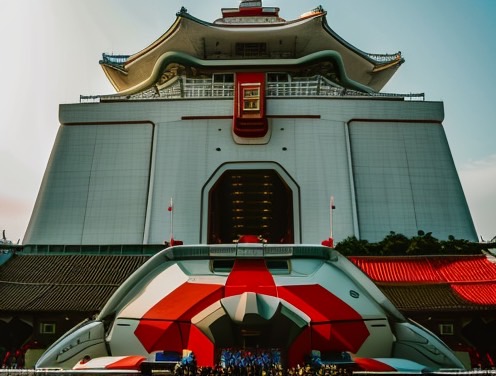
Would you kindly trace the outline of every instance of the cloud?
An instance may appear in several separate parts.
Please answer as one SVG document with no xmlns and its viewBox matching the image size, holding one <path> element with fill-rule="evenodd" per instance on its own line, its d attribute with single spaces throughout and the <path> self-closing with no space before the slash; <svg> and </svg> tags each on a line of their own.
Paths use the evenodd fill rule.
<svg viewBox="0 0 496 376">
<path fill-rule="evenodd" d="M 469 162 L 461 166 L 458 170 L 459 174 L 478 234 L 482 236 L 485 240 L 489 240 L 496 235 L 496 153 L 483 159 Z"/>
<path fill-rule="evenodd" d="M 0 197 L 0 230 L 6 230 L 6 237 L 13 242 L 17 242 L 17 240 L 23 238 L 29 219 L 31 208 L 32 210 L 33 203 L 29 200 L 16 199 Z"/>
</svg>

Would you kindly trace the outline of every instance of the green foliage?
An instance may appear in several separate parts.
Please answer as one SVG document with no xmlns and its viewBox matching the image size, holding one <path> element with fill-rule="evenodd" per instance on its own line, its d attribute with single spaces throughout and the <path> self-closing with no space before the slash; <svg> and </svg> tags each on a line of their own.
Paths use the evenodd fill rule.
<svg viewBox="0 0 496 376">
<path fill-rule="evenodd" d="M 470 255 L 479 254 L 492 245 L 471 242 L 461 239 L 456 239 L 451 234 L 447 240 L 439 240 L 433 236 L 431 232 L 426 233 L 420 229 L 417 235 L 409 238 L 404 235 L 391 232 L 381 241 L 377 243 L 371 243 L 366 240 L 359 240 L 355 236 L 351 236 L 338 243 L 335 247 L 336 250 L 345 256 L 395 256 L 418 255 Z"/>
<path fill-rule="evenodd" d="M 477 254 L 481 252 L 484 248 L 484 244 L 470 242 L 466 240 L 460 239 L 456 239 L 452 236 L 450 236 L 447 241 L 441 241 L 441 246 L 444 254 L 451 254 L 455 255 L 464 254 Z"/>
<path fill-rule="evenodd" d="M 344 256 L 359 255 L 369 255 L 370 249 L 370 243 L 365 240 L 359 240 L 354 236 L 350 236 L 337 244 L 334 248 Z"/>
<path fill-rule="evenodd" d="M 385 237 L 382 241 L 378 243 L 378 249 L 381 255 L 403 255 L 407 253 L 410 244 L 410 240 L 405 236 L 401 234 L 397 234 L 394 232 L 390 232 L 390 234 Z"/>
</svg>

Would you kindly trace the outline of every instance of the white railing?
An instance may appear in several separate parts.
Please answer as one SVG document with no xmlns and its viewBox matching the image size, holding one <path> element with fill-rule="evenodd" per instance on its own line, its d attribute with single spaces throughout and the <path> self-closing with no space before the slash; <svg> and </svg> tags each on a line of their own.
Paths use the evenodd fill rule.
<svg viewBox="0 0 496 376">
<path fill-rule="evenodd" d="M 315 76 L 311 77 L 294 78 L 292 81 L 284 82 L 269 82 L 267 85 L 267 96 L 272 97 L 282 97 L 305 96 L 338 96 L 343 95 L 345 89 L 332 83 L 331 81 L 327 80 L 321 76 Z"/>
<path fill-rule="evenodd" d="M 185 78 L 183 81 L 183 97 L 188 98 L 200 98 L 223 97 L 227 97 L 232 98 L 234 95 L 234 83 L 223 83 L 215 82 L 209 78 L 201 79 L 197 79 Z"/>
<path fill-rule="evenodd" d="M 401 60 L 402 56 L 400 51 L 394 54 L 376 54 L 366 53 L 369 57 L 377 62 L 382 63 L 387 63 Z"/>
<path fill-rule="evenodd" d="M 145 100 L 156 100 L 190 98 L 234 98 L 234 83 L 230 82 L 215 82 L 210 78 L 195 79 L 183 77 L 177 80 L 172 84 L 161 89 L 154 87 L 142 92 L 128 96 L 111 95 L 107 96 L 80 96 L 80 103 L 90 103 L 104 101 Z M 354 90 L 344 88 L 321 76 L 316 76 L 308 77 L 294 78 L 290 81 L 280 82 L 268 82 L 266 87 L 267 97 L 356 97 L 403 98 L 406 100 L 425 100 L 424 93 L 413 94 L 371 93 L 366 93 Z"/>
</svg>

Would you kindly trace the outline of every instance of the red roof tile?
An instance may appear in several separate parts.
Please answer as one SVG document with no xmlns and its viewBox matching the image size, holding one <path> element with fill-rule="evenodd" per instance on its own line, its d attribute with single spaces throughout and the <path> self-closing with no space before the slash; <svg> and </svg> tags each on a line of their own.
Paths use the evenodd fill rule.
<svg viewBox="0 0 496 376">
<path fill-rule="evenodd" d="M 494 257 L 482 255 L 476 256 L 450 257 L 437 257 L 429 259 L 433 267 L 441 276 L 444 281 L 451 282 L 489 281 L 496 281 L 496 265 Z"/>
<path fill-rule="evenodd" d="M 414 283 L 436 283 L 447 282 L 445 283 L 484 281 L 496 281 L 496 264 L 493 256 L 477 255 L 475 256 L 426 256 L 404 257 L 350 257 L 350 260 L 354 263 L 372 279 L 377 282 Z"/>
<path fill-rule="evenodd" d="M 441 283 L 442 279 L 439 274 L 435 271 L 425 257 L 350 257 L 350 260 L 354 263 L 372 279 L 377 282 L 399 282 L 422 283 Z"/>
<path fill-rule="evenodd" d="M 350 260 L 354 263 L 371 278 L 399 309 L 408 310 L 439 310 L 447 309 L 451 310 L 470 309 L 496 309 L 496 265 L 494 256 L 476 255 L 474 256 L 448 256 L 382 257 L 351 257 Z"/>
<path fill-rule="evenodd" d="M 494 305 L 496 308 L 496 282 L 490 283 L 487 282 L 483 283 L 462 283 L 452 284 L 451 287 L 456 293 L 464 299 L 475 304 L 484 305 Z"/>
</svg>

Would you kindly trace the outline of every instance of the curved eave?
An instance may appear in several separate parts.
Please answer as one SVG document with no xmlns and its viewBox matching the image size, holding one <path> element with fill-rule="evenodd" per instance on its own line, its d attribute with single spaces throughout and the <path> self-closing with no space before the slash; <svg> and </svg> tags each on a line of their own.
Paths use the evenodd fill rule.
<svg viewBox="0 0 496 376">
<path fill-rule="evenodd" d="M 361 83 L 371 87 L 378 93 L 383 88 L 396 71 L 405 61 L 401 56 L 400 52 L 394 54 L 397 58 L 393 60 L 384 61 L 380 61 L 373 58 L 370 53 L 364 52 L 346 41 L 329 26 L 327 19 L 324 14 L 322 21 L 322 29 L 341 47 L 336 47 L 336 50 L 341 51 L 343 58 L 347 64 L 355 67 L 355 69 L 350 69 L 350 76 Z"/>
<path fill-rule="evenodd" d="M 382 62 L 375 59 L 371 56 L 372 54 L 366 52 L 361 50 L 349 43 L 345 40 L 330 27 L 327 21 L 327 19 L 324 14 L 323 23 L 323 28 L 330 36 L 341 44 L 348 49 L 354 52 L 355 54 L 368 61 L 372 64 L 377 67 L 384 65 L 390 65 L 391 62 L 396 65 L 404 62 L 404 59 L 400 58 L 394 61 L 384 64 Z M 399 52 L 396 54 L 400 54 Z"/>
<path fill-rule="evenodd" d="M 164 34 L 144 49 L 130 56 L 122 66 L 117 66 L 100 62 L 100 64 L 110 82 L 116 90 L 118 92 L 125 90 L 128 85 L 129 66 L 141 57 L 147 55 L 158 47 L 162 45 L 179 29 L 181 18 L 184 13 L 179 12 L 174 23 L 172 25 Z"/>
<path fill-rule="evenodd" d="M 297 59 L 251 59 L 247 60 L 243 59 L 235 60 L 203 60 L 181 52 L 175 51 L 170 51 L 163 54 L 157 61 L 149 76 L 145 80 L 140 82 L 136 85 L 120 92 L 121 95 L 129 95 L 137 93 L 147 89 L 156 83 L 164 69 L 170 64 L 175 63 L 190 67 L 194 67 L 212 70 L 219 69 L 225 69 L 238 71 L 247 69 L 261 71 L 269 70 L 280 71 L 282 67 L 291 68 L 317 63 L 329 61 L 335 64 L 336 66 L 341 85 L 347 88 L 367 93 L 373 93 L 373 89 L 351 79 L 347 74 L 343 60 L 337 51 L 326 50 L 313 53 Z"/>
<path fill-rule="evenodd" d="M 213 24 L 202 21 L 183 11 L 177 14 L 177 18 L 169 30 L 149 46 L 132 56 L 120 67 L 102 64 L 105 73 L 119 94 L 135 93 L 137 87 L 144 87 L 144 81 L 149 85 L 149 78 L 156 74 L 155 70 L 166 53 L 173 51 L 186 54 L 194 58 L 212 62 L 217 65 L 222 63 L 228 66 L 239 66 L 252 67 L 255 60 L 259 64 L 263 60 L 263 65 L 273 65 L 275 60 L 283 61 L 282 65 L 290 65 L 288 56 L 298 59 L 322 51 L 334 51 L 341 56 L 342 67 L 351 81 L 375 91 L 380 91 L 404 60 L 400 59 L 390 62 L 379 62 L 371 58 L 370 55 L 354 47 L 345 41 L 331 29 L 327 23 L 324 12 L 313 14 L 307 17 L 281 24 L 257 25 L 244 25 L 238 26 Z M 270 57 L 266 59 L 243 59 L 243 65 L 237 60 L 230 61 L 236 43 L 254 43 L 262 42 L 267 44 Z"/>
</svg>

